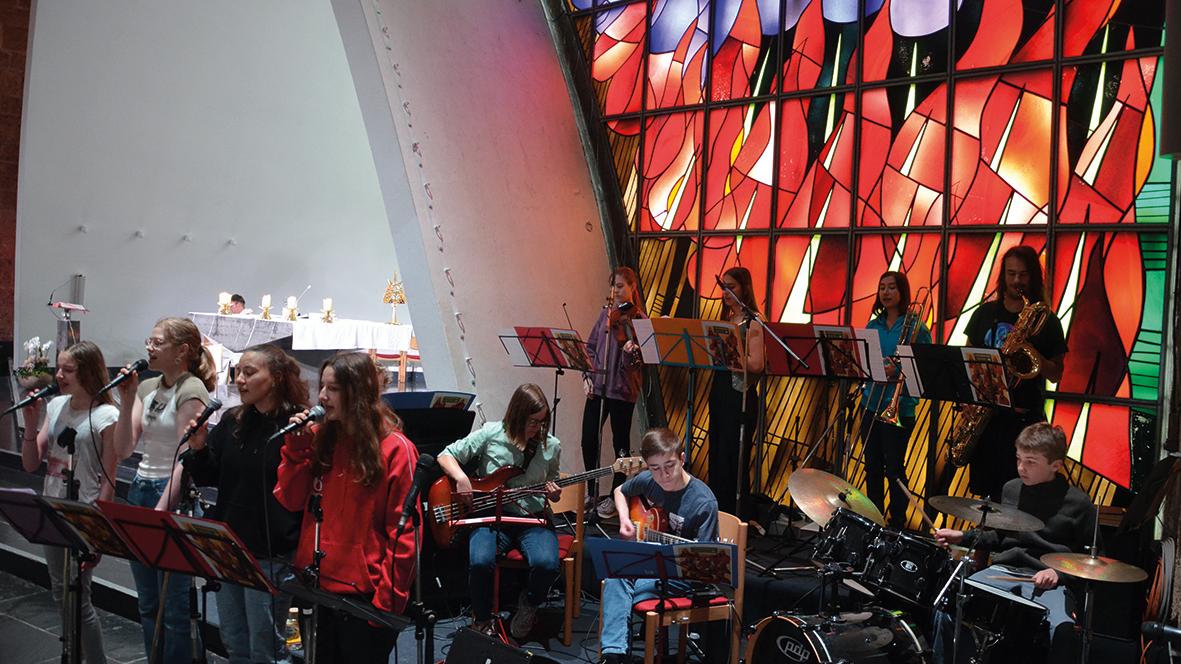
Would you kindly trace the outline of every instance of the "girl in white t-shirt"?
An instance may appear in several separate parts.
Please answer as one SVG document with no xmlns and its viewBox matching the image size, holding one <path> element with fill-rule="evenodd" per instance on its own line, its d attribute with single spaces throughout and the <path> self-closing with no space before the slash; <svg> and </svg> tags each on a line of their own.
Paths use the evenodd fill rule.
<svg viewBox="0 0 1181 664">
<path fill-rule="evenodd" d="M 211 354 L 203 347 L 200 331 L 190 319 L 164 318 L 157 322 L 145 344 L 148 355 L 148 368 L 161 374 L 140 383 L 135 373 L 119 386 L 120 410 L 114 441 L 122 456 L 129 456 L 140 442 L 142 457 L 128 493 L 129 504 L 164 510 L 171 509 L 179 496 L 181 464 L 174 463 L 184 449 L 178 447 L 188 422 L 198 416 L 209 400 L 209 391 L 215 387 L 216 375 Z M 178 662 L 191 660 L 192 653 L 189 626 L 188 590 L 192 579 L 186 575 L 170 574 L 166 589 L 163 585 L 164 574 L 133 561 L 131 567 L 136 586 L 140 619 L 148 661 Z M 156 648 L 163 658 L 152 657 L 157 618 L 163 592 L 164 626 Z"/>
<path fill-rule="evenodd" d="M 26 472 L 36 472 L 43 459 L 48 462 L 42 493 L 47 496 L 71 498 L 90 503 L 113 499 L 115 471 L 119 459 L 114 442 L 114 426 L 119 414 L 108 393 L 94 398 L 107 379 L 106 364 L 100 349 L 92 342 L 82 341 L 60 352 L 57 359 L 56 378 L 61 394 L 50 401 L 43 410 L 40 399 L 25 408 L 26 427 L 21 461 Z M 100 622 L 91 602 L 90 589 L 94 562 L 83 565 L 81 588 L 82 652 L 88 664 L 105 662 Z M 64 601 L 63 588 L 67 578 L 73 579 L 73 565 L 68 563 L 67 551 L 62 547 L 45 546 L 45 553 L 53 596 L 62 611 L 63 631 L 71 641 L 75 632 L 72 628 L 73 613 Z M 71 440 L 74 446 L 73 469 L 78 488 L 78 495 L 70 495 L 67 472 L 70 462 L 68 447 Z M 77 646 L 70 642 L 71 651 Z"/>
</svg>

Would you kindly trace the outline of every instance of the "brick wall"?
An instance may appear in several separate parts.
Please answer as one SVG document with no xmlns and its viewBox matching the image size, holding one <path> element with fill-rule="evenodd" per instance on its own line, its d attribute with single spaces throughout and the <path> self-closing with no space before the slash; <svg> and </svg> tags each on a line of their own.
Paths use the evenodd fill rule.
<svg viewBox="0 0 1181 664">
<path fill-rule="evenodd" d="M 31 0 L 4 0 L 0 5 L 0 343 L 12 341 L 14 294 L 14 266 L 18 170 L 22 107 L 29 34 Z"/>
</svg>

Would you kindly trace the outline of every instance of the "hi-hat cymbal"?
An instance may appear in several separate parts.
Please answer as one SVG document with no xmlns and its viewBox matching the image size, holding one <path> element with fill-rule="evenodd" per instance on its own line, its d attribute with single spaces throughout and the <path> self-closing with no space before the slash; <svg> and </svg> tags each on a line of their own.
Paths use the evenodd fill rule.
<svg viewBox="0 0 1181 664">
<path fill-rule="evenodd" d="M 831 474 L 817 469 L 802 469 L 793 472 L 788 481 L 788 487 L 798 507 L 811 519 L 822 526 L 827 524 L 837 508 L 845 508 L 871 520 L 881 526 L 885 526 L 885 518 L 869 498 L 846 481 Z"/>
<path fill-rule="evenodd" d="M 1089 580 L 1119 583 L 1135 583 L 1147 578 L 1147 572 L 1137 567 L 1114 559 L 1082 553 L 1049 553 L 1040 557 L 1041 562 L 1059 572 Z"/>
<path fill-rule="evenodd" d="M 1019 510 L 1014 506 L 996 503 L 979 499 L 954 496 L 937 496 L 929 499 L 930 506 L 943 513 L 967 520 L 976 524 L 983 522 L 984 527 L 1017 532 L 1031 532 L 1040 530 L 1046 526 L 1041 520 L 1034 516 Z"/>
</svg>

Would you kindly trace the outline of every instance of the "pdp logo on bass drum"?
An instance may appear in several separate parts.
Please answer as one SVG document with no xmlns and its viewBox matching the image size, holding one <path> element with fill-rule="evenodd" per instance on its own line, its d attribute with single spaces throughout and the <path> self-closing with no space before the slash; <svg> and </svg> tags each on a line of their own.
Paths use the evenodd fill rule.
<svg viewBox="0 0 1181 664">
<path fill-rule="evenodd" d="M 781 636 L 777 638 L 776 644 L 781 653 L 797 662 L 804 662 L 808 660 L 811 654 L 803 644 L 796 640 L 788 636 Z"/>
<path fill-rule="evenodd" d="M 899 564 L 901 568 L 905 571 L 909 573 L 916 573 L 919 569 L 917 564 L 909 560 L 903 559 Z"/>
</svg>

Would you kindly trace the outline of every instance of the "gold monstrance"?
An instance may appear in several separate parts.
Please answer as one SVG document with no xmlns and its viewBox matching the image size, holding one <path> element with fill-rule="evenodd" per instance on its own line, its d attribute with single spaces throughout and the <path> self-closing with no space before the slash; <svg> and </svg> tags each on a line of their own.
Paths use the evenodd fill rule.
<svg viewBox="0 0 1181 664">
<path fill-rule="evenodd" d="M 383 302 L 391 305 L 392 316 L 389 323 L 397 326 L 396 311 L 397 304 L 406 304 L 405 294 L 402 282 L 398 279 L 395 273 L 395 278 L 387 280 L 387 284 L 383 298 Z"/>
</svg>

